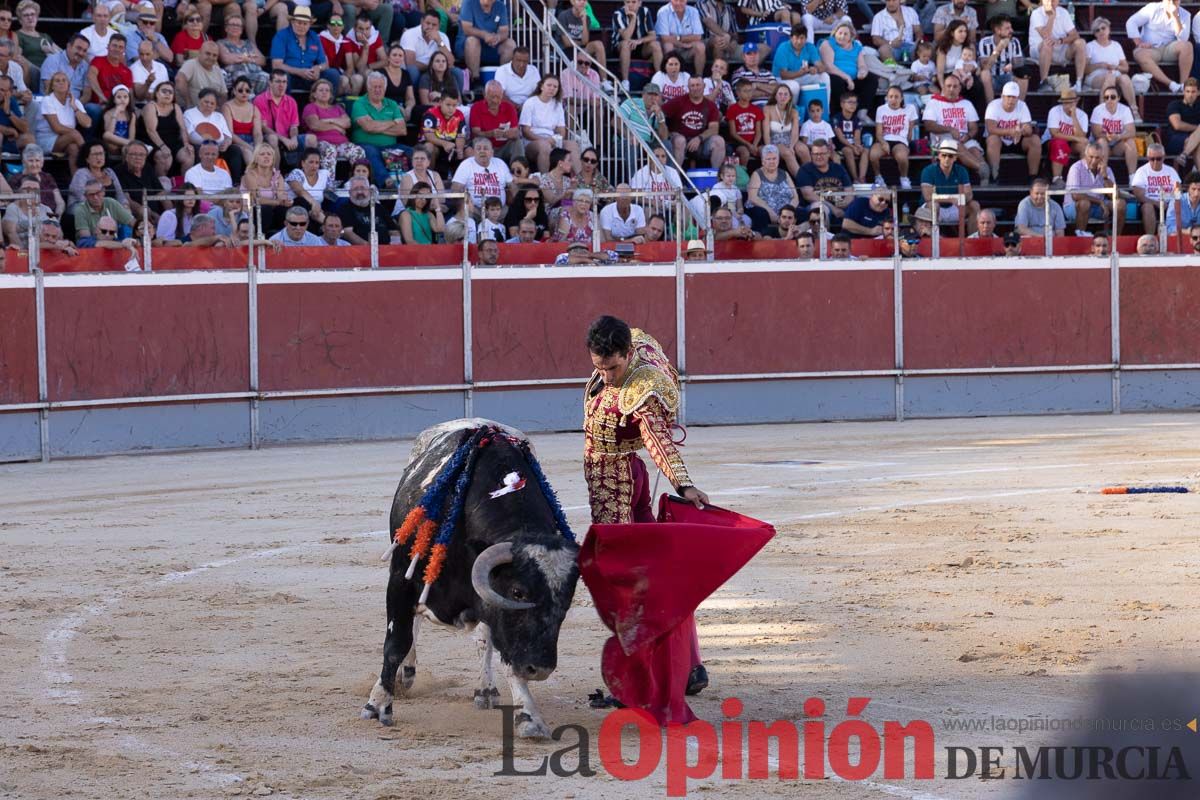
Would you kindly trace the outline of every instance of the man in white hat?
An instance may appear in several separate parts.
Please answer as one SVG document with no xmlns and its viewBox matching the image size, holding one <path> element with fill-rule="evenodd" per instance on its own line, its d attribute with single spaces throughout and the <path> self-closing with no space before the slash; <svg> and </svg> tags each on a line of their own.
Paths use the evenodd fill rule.
<svg viewBox="0 0 1200 800">
<path fill-rule="evenodd" d="M 340 72 L 330 69 L 318 34 L 312 30 L 313 16 L 309 6 L 298 6 L 291 15 L 289 27 L 277 31 L 272 40 L 270 55 L 273 69 L 281 70 L 288 75 L 289 91 L 306 90 L 319 78 L 323 77 L 335 86 L 339 86 Z"/>
<path fill-rule="evenodd" d="M 987 143 L 986 151 L 991 175 L 998 176 L 1001 154 L 1005 152 L 1023 153 L 1026 155 L 1028 175 L 1031 181 L 1038 176 L 1042 154 L 1042 143 L 1033 126 L 1031 113 L 1025 102 L 1020 99 L 1020 86 L 1015 82 L 1008 82 L 1003 87 L 1001 97 L 988 104 L 984 117 L 986 129 Z"/>
<path fill-rule="evenodd" d="M 921 190 L 926 204 L 932 206 L 932 196 L 935 192 L 939 194 L 961 194 L 964 199 L 962 206 L 965 210 L 965 219 L 967 230 L 973 232 L 976 227 L 976 221 L 979 211 L 979 203 L 974 200 L 969 175 L 964 167 L 958 163 L 959 143 L 950 138 L 941 142 L 937 149 L 935 162 L 924 168 L 921 174 Z M 938 220 L 942 223 L 957 223 L 960 215 L 960 206 L 952 202 L 948 204 L 939 202 Z"/>
</svg>

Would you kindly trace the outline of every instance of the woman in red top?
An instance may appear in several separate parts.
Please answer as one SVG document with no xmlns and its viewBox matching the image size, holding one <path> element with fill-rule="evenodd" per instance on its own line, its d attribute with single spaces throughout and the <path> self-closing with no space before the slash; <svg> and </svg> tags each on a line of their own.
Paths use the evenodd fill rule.
<svg viewBox="0 0 1200 800">
<path fill-rule="evenodd" d="M 254 149 L 263 142 L 263 132 L 262 117 L 259 110 L 251 101 L 252 84 L 249 78 L 244 75 L 235 79 L 231 96 L 224 106 L 222 111 L 233 135 L 233 142 L 242 151 L 246 164 L 251 163 Z"/>
<path fill-rule="evenodd" d="M 184 27 L 176 35 L 172 41 L 171 49 L 175 54 L 175 67 L 181 67 L 187 59 L 196 57 L 201 47 L 209 38 L 204 30 L 201 16 L 197 13 L 193 13 L 184 19 Z"/>
</svg>

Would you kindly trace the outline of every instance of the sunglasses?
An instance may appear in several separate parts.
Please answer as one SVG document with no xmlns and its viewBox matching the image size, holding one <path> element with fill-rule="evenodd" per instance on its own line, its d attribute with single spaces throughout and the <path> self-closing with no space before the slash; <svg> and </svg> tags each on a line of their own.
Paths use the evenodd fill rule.
<svg viewBox="0 0 1200 800">
<path fill-rule="evenodd" d="M 532 203 L 538 203 L 538 197 L 525 197 L 523 202 L 527 204 Z"/>
<path fill-rule="evenodd" d="M 296 221 L 291 220 L 287 220 L 286 223 L 288 226 L 297 227 L 307 227 L 308 223 L 306 220 Z"/>
<path fill-rule="evenodd" d="M 1191 236 L 1190 238 L 1193 243 L 1195 243 L 1200 242 L 1200 236 Z"/>
<path fill-rule="evenodd" d="M 98 229 L 98 233 L 102 235 L 111 235 L 115 236 L 117 232 L 115 229 Z"/>
<path fill-rule="evenodd" d="M 585 158 L 581 159 L 583 163 L 594 164 L 598 164 L 599 160 L 596 158 Z"/>
<path fill-rule="evenodd" d="M 1109 100 L 1118 99 L 1118 95 L 1114 94 L 1107 94 L 1103 96 L 1104 101 L 1105 100 Z"/>
<path fill-rule="evenodd" d="M 202 18 L 198 16 L 190 16 L 185 19 L 185 23 L 201 22 Z"/>
</svg>

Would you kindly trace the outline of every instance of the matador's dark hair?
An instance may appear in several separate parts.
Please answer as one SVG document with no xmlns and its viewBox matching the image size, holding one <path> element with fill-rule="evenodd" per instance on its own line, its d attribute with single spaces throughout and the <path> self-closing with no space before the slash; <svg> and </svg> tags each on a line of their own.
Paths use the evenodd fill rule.
<svg viewBox="0 0 1200 800">
<path fill-rule="evenodd" d="M 631 331 L 629 325 L 621 319 L 608 315 L 604 315 L 595 320 L 589 328 L 587 336 L 587 345 L 590 352 L 603 358 L 607 358 L 617 355 L 623 355 L 629 352 L 631 348 Z"/>
</svg>

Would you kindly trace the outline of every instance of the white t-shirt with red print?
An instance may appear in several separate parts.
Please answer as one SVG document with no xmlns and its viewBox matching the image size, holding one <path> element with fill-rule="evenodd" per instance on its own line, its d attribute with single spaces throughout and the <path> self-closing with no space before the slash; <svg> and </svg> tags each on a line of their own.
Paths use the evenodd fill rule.
<svg viewBox="0 0 1200 800">
<path fill-rule="evenodd" d="M 912 124 L 919 120 L 916 109 L 911 104 L 906 104 L 898 109 L 893 109 L 885 103 L 879 107 L 875 114 L 875 121 L 878 126 L 882 126 L 883 141 L 907 144 L 909 141 Z"/>
</svg>

